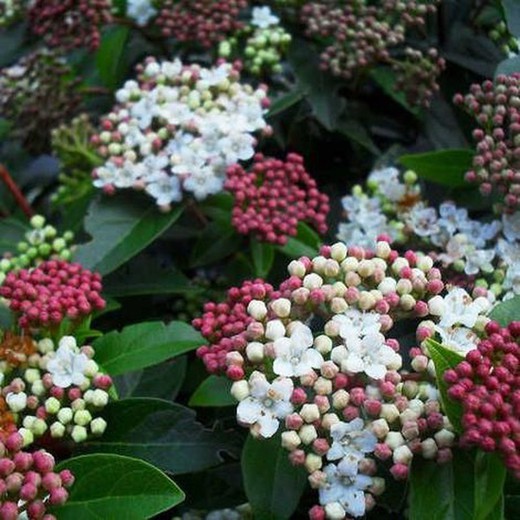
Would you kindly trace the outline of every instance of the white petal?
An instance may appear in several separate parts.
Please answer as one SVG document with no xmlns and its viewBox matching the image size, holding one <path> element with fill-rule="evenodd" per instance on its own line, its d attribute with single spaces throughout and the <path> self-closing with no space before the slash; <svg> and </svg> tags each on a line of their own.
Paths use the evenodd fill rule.
<svg viewBox="0 0 520 520">
<path fill-rule="evenodd" d="M 248 397 L 239 403 L 237 410 L 237 417 L 238 421 L 244 423 L 249 424 L 253 424 L 257 422 L 261 416 L 263 410 L 263 406 L 256 400 L 250 397 Z"/>
<path fill-rule="evenodd" d="M 278 429 L 279 425 L 279 421 L 269 414 L 259 418 L 258 423 L 260 426 L 260 433 L 264 438 L 268 438 L 275 434 Z"/>
<path fill-rule="evenodd" d="M 295 372 L 293 364 L 289 361 L 280 358 L 274 359 L 273 368 L 274 373 L 281 376 L 290 377 L 297 375 Z"/>
</svg>

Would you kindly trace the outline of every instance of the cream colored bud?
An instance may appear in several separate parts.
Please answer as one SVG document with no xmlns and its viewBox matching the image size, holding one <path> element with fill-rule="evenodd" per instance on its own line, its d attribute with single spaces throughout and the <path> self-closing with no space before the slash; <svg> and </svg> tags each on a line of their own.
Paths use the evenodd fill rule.
<svg viewBox="0 0 520 520">
<path fill-rule="evenodd" d="M 38 369 L 30 368 L 25 371 L 24 376 L 25 381 L 29 384 L 32 384 L 39 380 L 41 380 L 40 372 Z"/>
<path fill-rule="evenodd" d="M 294 260 L 290 262 L 288 267 L 288 271 L 291 276 L 297 276 L 298 278 L 302 278 L 305 276 L 306 272 L 305 265 L 301 262 L 297 260 Z"/>
<path fill-rule="evenodd" d="M 83 426 L 77 425 L 72 428 L 71 436 L 74 441 L 74 442 L 79 443 L 83 442 L 87 439 L 88 435 L 87 429 Z"/>
<path fill-rule="evenodd" d="M 264 345 L 259 342 L 252 342 L 247 345 L 246 350 L 246 355 L 249 361 L 254 363 L 258 363 L 262 361 L 264 357 Z"/>
<path fill-rule="evenodd" d="M 317 381 L 315 383 L 313 388 L 315 392 L 319 395 L 328 395 L 332 393 L 332 381 L 326 378 L 322 377 L 318 377 Z"/>
<path fill-rule="evenodd" d="M 330 320 L 325 324 L 324 329 L 325 334 L 330 337 L 336 337 L 339 335 L 340 325 L 336 322 L 332 320 Z"/>
<path fill-rule="evenodd" d="M 346 517 L 346 512 L 342 505 L 338 502 L 333 502 L 325 505 L 325 512 L 327 520 L 342 520 Z"/>
<path fill-rule="evenodd" d="M 241 401 L 249 396 L 249 383 L 245 380 L 240 380 L 242 381 L 237 381 L 232 384 L 230 391 L 231 395 L 238 401 Z"/>
<path fill-rule="evenodd" d="M 62 423 L 57 421 L 57 422 L 52 423 L 50 427 L 50 431 L 51 437 L 56 438 L 62 438 L 65 434 L 66 428 Z"/>
<path fill-rule="evenodd" d="M 359 275 L 363 278 L 367 278 L 371 276 L 373 274 L 375 269 L 374 265 L 371 260 L 361 260 L 358 266 L 357 271 Z"/>
<path fill-rule="evenodd" d="M 250 316 L 256 320 L 263 320 L 267 314 L 267 308 L 264 302 L 259 300 L 253 300 L 248 304 L 247 311 Z"/>
<path fill-rule="evenodd" d="M 313 453 L 311 453 L 306 456 L 305 463 L 305 467 L 309 473 L 311 473 L 320 469 L 321 469 L 323 461 L 322 462 L 322 457 L 319 456 Z"/>
<path fill-rule="evenodd" d="M 348 250 L 347 249 L 346 245 L 340 242 L 337 242 L 331 246 L 330 253 L 332 258 L 337 261 L 341 262 L 346 258 Z"/>
<path fill-rule="evenodd" d="M 347 257 L 346 259 L 341 262 L 340 267 L 341 265 L 341 270 L 346 273 L 356 271 L 359 264 L 359 261 L 354 257 Z"/>
<path fill-rule="evenodd" d="M 339 417 L 334 413 L 326 413 L 328 414 L 324 414 L 321 423 L 321 427 L 326 430 L 330 430 L 330 429 L 334 424 L 338 424 L 340 421 Z"/>
<path fill-rule="evenodd" d="M 388 423 L 383 417 L 379 419 L 375 420 L 371 423 L 371 428 L 375 436 L 379 439 L 385 439 L 388 434 L 390 430 Z"/>
<path fill-rule="evenodd" d="M 318 335 L 314 340 L 314 346 L 318 352 L 319 352 L 323 355 L 327 354 L 332 350 L 332 346 L 333 344 L 331 338 L 326 335 Z"/>
<path fill-rule="evenodd" d="M 303 419 L 307 423 L 312 423 L 320 418 L 320 414 L 318 406 L 315 404 L 304 404 L 299 414 Z"/>
<path fill-rule="evenodd" d="M 421 448 L 422 456 L 426 459 L 433 459 L 437 456 L 438 448 L 437 444 L 433 438 L 428 438 L 421 442 Z"/>
<path fill-rule="evenodd" d="M 387 435 L 385 439 L 385 443 L 393 450 L 397 449 L 398 447 L 403 445 L 405 444 L 405 440 L 402 434 L 399 432 L 394 431 L 390 431 Z"/>
<path fill-rule="evenodd" d="M 441 316 L 445 311 L 445 303 L 443 297 L 439 295 L 432 297 L 428 302 L 428 305 L 429 313 L 435 316 Z"/>
<path fill-rule="evenodd" d="M 281 446 L 289 451 L 293 451 L 300 445 L 302 441 L 301 441 L 300 437 L 296 431 L 286 431 L 281 434 Z"/>
<path fill-rule="evenodd" d="M 286 332 L 285 327 L 281 321 L 282 320 L 272 320 L 267 322 L 266 326 L 265 335 L 266 338 L 273 341 L 279 338 L 284 337 Z"/>
<path fill-rule="evenodd" d="M 409 267 L 409 262 L 403 257 L 398 257 L 393 263 L 392 265 L 392 269 L 394 273 L 399 274 L 403 268 L 408 267 Z"/>
<path fill-rule="evenodd" d="M 399 463 L 407 465 L 410 463 L 414 455 L 407 445 L 403 445 L 396 448 L 393 453 L 393 459 L 394 463 Z"/>
<path fill-rule="evenodd" d="M 298 434 L 303 444 L 308 445 L 310 444 L 318 437 L 316 429 L 312 424 L 305 424 L 299 429 Z"/>
<path fill-rule="evenodd" d="M 303 286 L 309 290 L 316 289 L 320 288 L 323 284 L 323 280 L 322 277 L 315 273 L 311 273 L 311 274 L 306 275 L 303 280 Z"/>
<path fill-rule="evenodd" d="M 321 256 L 317 256 L 312 259 L 312 263 L 313 271 L 320 274 L 324 272 L 324 270 L 327 260 L 325 257 Z"/>
<path fill-rule="evenodd" d="M 323 271 L 326 276 L 329 277 L 336 277 L 340 272 L 340 268 L 339 263 L 332 259 L 328 259 L 325 264 Z"/>
<path fill-rule="evenodd" d="M 73 417 L 73 413 L 72 409 L 68 407 L 64 407 L 59 410 L 57 414 L 58 421 L 65 425 L 71 422 Z"/>
<path fill-rule="evenodd" d="M 107 423 L 103 418 L 99 417 L 93 419 L 90 424 L 90 428 L 93 435 L 99 436 L 103 434 L 105 431 L 107 427 Z"/>
<path fill-rule="evenodd" d="M 291 311 L 291 301 L 285 298 L 279 298 L 271 303 L 271 307 L 274 313 L 280 318 L 284 318 L 288 317 Z"/>
<path fill-rule="evenodd" d="M 404 294 L 408 294 L 412 292 L 413 288 L 412 282 L 408 279 L 402 278 L 397 283 L 396 289 L 397 293 L 402 295 Z"/>
<path fill-rule="evenodd" d="M 375 251 L 377 256 L 384 259 L 388 258 L 391 252 L 391 248 L 388 242 L 384 241 L 381 241 L 377 242 Z"/>
<path fill-rule="evenodd" d="M 349 306 L 345 299 L 341 297 L 334 297 L 331 301 L 331 309 L 333 313 L 337 314 L 341 314 L 345 312 L 348 308 Z"/>
<path fill-rule="evenodd" d="M 437 444 L 440 448 L 453 446 L 455 435 L 454 433 L 448 430 L 443 428 L 443 429 L 439 431 L 434 434 L 434 438 Z"/>
<path fill-rule="evenodd" d="M 335 392 L 332 396 L 332 403 L 333 407 L 337 409 L 341 409 L 345 408 L 348 404 L 350 400 L 350 396 L 348 392 L 344 389 L 340 389 Z"/>
<path fill-rule="evenodd" d="M 433 266 L 433 261 L 431 257 L 424 255 L 419 258 L 417 262 L 417 268 L 426 273 L 427 272 L 431 270 Z"/>
<path fill-rule="evenodd" d="M 385 295 L 396 292 L 397 284 L 396 280 L 393 278 L 387 277 L 381 281 L 378 286 L 378 290 L 384 295 Z"/>
<path fill-rule="evenodd" d="M 387 419 L 385 420 L 389 422 L 387 423 L 392 423 L 396 420 L 397 420 L 400 414 L 399 410 L 398 409 L 394 404 L 390 403 L 384 403 L 381 408 L 381 412 L 380 414 L 382 418 Z"/>
</svg>

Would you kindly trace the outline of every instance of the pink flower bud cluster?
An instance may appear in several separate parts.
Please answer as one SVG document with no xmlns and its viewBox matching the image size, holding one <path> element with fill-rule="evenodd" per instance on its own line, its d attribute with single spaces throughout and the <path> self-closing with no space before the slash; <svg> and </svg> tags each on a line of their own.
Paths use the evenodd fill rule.
<svg viewBox="0 0 520 520">
<path fill-rule="evenodd" d="M 476 446 L 487 452 L 495 451 L 501 454 L 506 466 L 512 471 L 516 478 L 520 477 L 520 322 L 516 320 L 503 329 L 495 322 L 490 322 L 486 327 L 486 337 L 479 342 L 476 349 L 469 352 L 464 360 L 454 368 L 446 371 L 444 377 L 449 386 L 448 394 L 451 399 L 461 403 L 463 409 L 462 422 L 463 433 L 460 441 L 463 446 Z"/>
<path fill-rule="evenodd" d="M 30 520 L 37 519 L 54 520 L 55 516 L 46 512 L 48 506 L 61 506 L 68 500 L 68 490 L 74 482 L 74 477 L 69 470 L 55 471 L 55 461 L 53 456 L 48 452 L 41 450 L 30 453 L 22 451 L 23 443 L 22 436 L 18 433 L 13 433 L 0 443 L 0 519 L 5 520 L 16 520 L 25 514 Z"/>
<path fill-rule="evenodd" d="M 520 209 L 520 74 L 516 73 L 509 76 L 499 75 L 494 82 L 488 80 L 481 84 L 473 84 L 470 89 L 470 93 L 466 95 L 458 94 L 454 97 L 454 103 L 463 107 L 476 121 L 478 126 L 473 132 L 473 137 L 476 142 L 476 154 L 473 160 L 473 169 L 466 173 L 466 180 L 479 184 L 481 193 L 486 196 L 494 192 L 498 193 L 504 198 L 498 209 L 502 206 L 508 213 Z"/>
<path fill-rule="evenodd" d="M 18 317 L 18 323 L 23 329 L 54 327 L 58 325 L 66 318 L 73 321 L 77 321 L 105 307 L 105 302 L 101 295 L 101 275 L 82 268 L 80 264 L 57 260 L 44 261 L 36 268 L 29 270 L 25 269 L 9 273 L 0 287 L 0 296 L 9 300 L 9 307 Z"/>
<path fill-rule="evenodd" d="M 91 52 L 98 48 L 101 40 L 100 27 L 111 22 L 111 0 L 35 0 L 29 10 L 29 22 L 34 33 L 43 37 L 48 45 L 54 47 L 61 47 L 67 50 L 80 47 L 87 47 Z"/>
<path fill-rule="evenodd" d="M 239 287 L 233 287 L 228 291 L 226 301 L 222 303 L 209 302 L 204 305 L 204 312 L 202 317 L 194 319 L 192 323 L 194 327 L 201 331 L 202 335 L 209 341 L 209 345 L 201 346 L 197 351 L 198 357 L 202 358 L 207 370 L 211 373 L 225 372 L 232 379 L 240 379 L 245 375 L 240 364 L 232 364 L 228 366 L 227 357 L 230 352 L 232 357 L 245 348 L 247 341 L 245 337 L 248 325 L 255 320 L 247 312 L 247 307 L 252 300 L 265 300 L 273 296 L 273 286 L 259 279 L 252 281 L 246 281 Z"/>
<path fill-rule="evenodd" d="M 329 44 L 321 54 L 321 67 L 335 75 L 348 79 L 353 78 L 360 70 L 380 64 L 391 64 L 414 82 L 425 82 L 424 86 L 409 90 L 409 100 L 424 105 L 428 103 L 428 98 L 436 89 L 436 76 L 443 68 L 442 60 L 436 60 L 426 73 L 423 67 L 426 57 L 418 61 L 416 52 L 406 50 L 403 63 L 395 62 L 395 48 L 405 43 L 407 27 L 425 26 L 427 16 L 436 12 L 436 2 L 386 0 L 379 5 L 370 5 L 366 0 L 358 2 L 345 2 L 343 6 L 333 2 L 306 2 L 301 11 L 301 18 L 306 27 L 307 35 L 321 40 L 325 39 Z"/>
<path fill-rule="evenodd" d="M 283 245 L 287 242 L 289 236 L 296 236 L 298 222 L 308 222 L 322 235 L 327 229 L 326 218 L 329 210 L 328 197 L 317 190 L 316 181 L 306 172 L 302 156 L 292 153 L 287 156 L 286 161 L 265 157 L 261 154 L 256 154 L 249 173 L 238 163 L 228 168 L 225 188 L 234 195 L 235 203 L 232 214 L 232 223 L 239 233 L 253 235 L 260 241 Z"/>
<path fill-rule="evenodd" d="M 244 25 L 238 18 L 240 11 L 248 6 L 248 0 L 162 0 L 161 7 L 156 23 L 161 27 L 163 36 L 172 37 L 182 42 L 195 43 L 207 48 L 225 39 L 228 35 L 241 29 Z"/>
</svg>

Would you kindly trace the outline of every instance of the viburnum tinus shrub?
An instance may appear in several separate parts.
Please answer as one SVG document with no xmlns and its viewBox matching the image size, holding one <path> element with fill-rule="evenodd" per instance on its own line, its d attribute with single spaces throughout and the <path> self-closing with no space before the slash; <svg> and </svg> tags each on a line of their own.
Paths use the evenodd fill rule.
<svg viewBox="0 0 520 520">
<path fill-rule="evenodd" d="M 311 487 L 317 490 L 317 505 L 310 512 L 310 518 L 331 518 L 358 517 L 374 507 L 385 488 L 385 473 L 380 470 L 381 463 L 395 480 L 406 480 L 412 460 L 421 457 L 442 464 L 450 460 L 458 438 L 442 406 L 426 341 L 436 335 L 450 336 L 449 348 L 454 352 L 465 352 L 475 348 L 484 325 L 489 320 L 484 316 L 491 304 L 485 296 L 474 299 L 461 287 L 445 291 L 441 274 L 430 257 L 409 251 L 403 257 L 386 242 L 380 240 L 373 251 L 340 243 L 322 247 L 320 255 L 313 258 L 303 257 L 288 264 L 290 277 L 276 289 L 259 279 L 229 290 L 227 302 L 206 304 L 203 316 L 192 323 L 209 341 L 197 351 L 211 373 L 223 372 L 234 382 L 230 392 L 238 401 L 237 420 L 256 437 L 269 438 L 281 431 L 280 441 L 293 464 L 305 466 Z M 418 319 L 416 347 L 405 347 L 392 331 L 401 320 Z M 410 356 L 410 366 L 403 361 Z"/>
</svg>

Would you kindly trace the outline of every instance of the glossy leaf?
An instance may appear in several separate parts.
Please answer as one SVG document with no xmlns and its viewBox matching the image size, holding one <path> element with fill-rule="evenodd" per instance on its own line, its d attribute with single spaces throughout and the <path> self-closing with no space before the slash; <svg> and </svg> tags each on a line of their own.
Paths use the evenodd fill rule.
<svg viewBox="0 0 520 520">
<path fill-rule="evenodd" d="M 107 429 L 101 438 L 85 442 L 77 447 L 83 451 L 113 453 L 141 458 L 168 472 L 175 474 L 194 472 L 217 465 L 222 462 L 221 453 L 226 452 L 237 456 L 238 440 L 234 433 L 204 429 L 195 419 L 195 412 L 180 405 L 158 399 L 140 398 L 131 398 L 110 403 L 105 409 L 102 414 L 108 424 Z"/>
<path fill-rule="evenodd" d="M 513 321 L 520 321 L 520 295 L 507 300 L 500 303 L 493 308 L 489 315 L 492 320 L 497 321 L 500 325 L 504 327 Z"/>
<path fill-rule="evenodd" d="M 299 88 L 297 88 L 277 98 L 272 102 L 266 115 L 267 118 L 270 118 L 281 113 L 290 108 L 302 100 L 305 96 L 305 92 Z"/>
<path fill-rule="evenodd" d="M 14 253 L 17 254 L 17 244 L 25 238 L 25 233 L 28 231 L 29 227 L 20 221 L 13 218 L 4 218 L 0 220 L 0 255 L 6 252 Z"/>
<path fill-rule="evenodd" d="M 157 207 L 153 202 L 145 201 L 136 195 L 127 193 L 124 197 L 119 196 L 111 197 L 102 196 L 92 202 L 85 220 L 85 230 L 93 237 L 91 241 L 78 247 L 74 255 L 74 260 L 80 263 L 86 268 L 97 271 L 104 275 L 108 274 L 137 254 L 152 242 L 174 223 L 180 216 L 183 210 L 181 206 L 166 214 L 160 213 Z"/>
<path fill-rule="evenodd" d="M 447 392 L 448 386 L 444 379 L 444 374 L 446 370 L 453 368 L 463 361 L 464 357 L 431 339 L 427 341 L 428 347 L 428 351 L 434 363 L 438 388 L 441 395 L 442 404 L 445 412 L 453 426 L 457 431 L 461 431 L 462 405 L 450 399 Z"/>
<path fill-rule="evenodd" d="M 251 252 L 254 268 L 255 276 L 262 278 L 267 278 L 273 264 L 275 254 L 274 251 L 274 245 L 253 239 L 251 241 Z"/>
<path fill-rule="evenodd" d="M 307 475 L 303 467 L 293 466 L 289 461 L 287 451 L 281 447 L 279 434 L 269 439 L 255 439 L 249 435 L 244 447 L 241 460 L 244 485 L 255 518 L 261 520 L 273 519 L 280 520 L 291 518 L 299 502 L 307 481 Z"/>
<path fill-rule="evenodd" d="M 291 258 L 297 258 L 304 256 L 312 257 L 316 255 L 319 249 L 320 241 L 319 235 L 306 224 L 301 222 L 298 225 L 298 232 L 296 237 L 290 237 L 284 246 L 279 246 L 279 249 L 282 253 Z"/>
<path fill-rule="evenodd" d="M 115 331 L 109 333 L 98 339 L 93 343 L 96 353 L 95 360 L 111 375 L 116 375 L 148 367 L 195 349 L 204 343 L 204 339 L 188 324 L 174 321 L 166 325 L 161 322 L 147 322 L 131 325 L 123 328 L 121 332 Z"/>
<path fill-rule="evenodd" d="M 235 405 L 236 401 L 230 393 L 232 382 L 228 379 L 222 376 L 216 376 L 212 375 L 205 379 L 193 394 L 189 402 L 189 406 L 208 407 L 218 407 Z"/>
<path fill-rule="evenodd" d="M 124 56 L 125 47 L 130 33 L 130 28 L 126 26 L 115 26 L 107 29 L 102 38 L 101 44 L 96 55 L 96 63 L 99 75 L 105 86 L 113 89 L 119 86 L 124 78 L 126 70 Z"/>
<path fill-rule="evenodd" d="M 475 495 L 474 516 L 475 520 L 487 520 L 492 513 L 498 503 L 502 501 L 503 492 L 506 475 L 506 468 L 500 456 L 496 453 L 485 453 L 480 451 L 476 454 L 475 463 Z"/>
<path fill-rule="evenodd" d="M 225 227 L 216 223 L 210 224 L 201 234 L 193 249 L 190 262 L 192 267 L 197 267 L 219 261 L 229 256 L 239 249 L 242 239 L 227 221 Z"/>
<path fill-rule="evenodd" d="M 520 37 L 520 2 L 517 0 L 502 0 L 502 4 L 504 11 L 507 24 L 509 31 L 512 35 L 516 37 Z"/>
<path fill-rule="evenodd" d="M 472 168 L 473 151 L 463 149 L 445 150 L 420 154 L 404 155 L 399 158 L 399 162 L 404 166 L 415 171 L 419 177 L 429 181 L 453 188 L 465 185 L 464 174 Z"/>
<path fill-rule="evenodd" d="M 407 110 L 417 116 L 421 112 L 420 108 L 412 106 L 407 102 L 404 92 L 395 88 L 396 80 L 396 73 L 389 68 L 375 68 L 371 73 L 372 78 L 374 79 L 387 95 L 396 101 Z"/>
<path fill-rule="evenodd" d="M 69 469 L 75 477 L 75 482 L 71 489 L 68 501 L 54 511 L 60 520 L 88 520 L 92 519 L 117 520 L 124 518 L 128 520 L 140 520 L 152 517 L 182 502 L 185 498 L 184 494 L 173 481 L 156 468 L 144 461 L 112 454 L 81 456 L 64 461 L 57 466 L 58 470 Z"/>
</svg>

